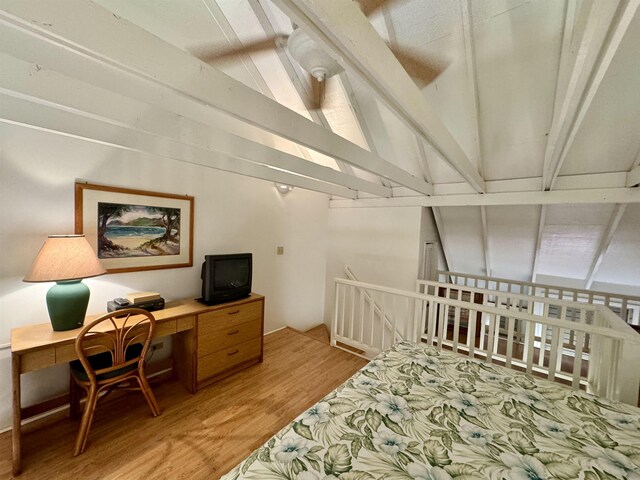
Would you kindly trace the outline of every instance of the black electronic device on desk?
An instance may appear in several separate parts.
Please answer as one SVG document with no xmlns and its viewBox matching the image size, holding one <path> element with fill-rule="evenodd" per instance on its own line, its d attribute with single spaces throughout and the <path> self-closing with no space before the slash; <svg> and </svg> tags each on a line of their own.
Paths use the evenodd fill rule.
<svg viewBox="0 0 640 480">
<path fill-rule="evenodd" d="M 107 311 L 110 312 L 127 308 L 138 308 L 146 310 L 150 312 L 163 309 L 165 305 L 165 300 L 161 297 L 151 299 L 135 302 L 131 302 L 125 298 L 118 298 L 107 302 Z"/>
</svg>

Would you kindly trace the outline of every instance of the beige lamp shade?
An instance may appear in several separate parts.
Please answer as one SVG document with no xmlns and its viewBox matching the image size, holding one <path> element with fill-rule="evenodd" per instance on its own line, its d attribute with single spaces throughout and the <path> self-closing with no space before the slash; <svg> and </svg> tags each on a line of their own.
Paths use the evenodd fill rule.
<svg viewBox="0 0 640 480">
<path fill-rule="evenodd" d="M 102 275 L 106 272 L 84 235 L 51 235 L 44 244 L 23 281 L 28 282 L 54 282 L 81 279 Z"/>
</svg>

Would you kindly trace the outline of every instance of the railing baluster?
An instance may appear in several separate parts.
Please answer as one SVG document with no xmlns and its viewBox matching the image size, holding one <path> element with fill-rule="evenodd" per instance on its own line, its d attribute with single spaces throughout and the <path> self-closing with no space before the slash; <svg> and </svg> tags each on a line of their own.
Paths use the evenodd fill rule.
<svg viewBox="0 0 640 480">
<path fill-rule="evenodd" d="M 387 296 L 384 294 L 382 294 L 381 309 L 381 326 L 380 333 L 381 331 L 380 342 L 380 346 L 381 350 L 385 350 L 385 345 L 384 340 L 385 342 L 386 320 L 386 300 Z"/>
<path fill-rule="evenodd" d="M 540 337 L 540 343 L 539 354 L 538 365 L 542 367 L 544 366 L 544 362 L 546 350 L 546 344 L 548 327 L 546 324 L 542 324 L 542 329 Z M 543 317 L 548 317 L 549 311 L 549 304 L 545 303 L 543 307 Z"/>
<path fill-rule="evenodd" d="M 391 341 L 391 345 L 395 344 L 396 340 L 397 324 L 398 312 L 397 301 L 397 297 L 393 295 L 392 306 L 392 324 Z"/>
<path fill-rule="evenodd" d="M 486 328 L 488 316 L 488 314 L 484 312 L 482 312 L 481 317 L 481 323 L 479 327 L 480 331 L 479 347 L 482 351 L 484 348 L 485 339 L 486 333 Z"/>
<path fill-rule="evenodd" d="M 351 322 L 349 324 L 349 339 L 354 340 L 353 336 L 353 332 L 354 326 L 356 322 L 356 293 L 361 302 L 364 302 L 364 292 L 360 289 L 356 292 L 354 288 L 354 293 L 353 298 Z"/>
<path fill-rule="evenodd" d="M 496 326 L 496 314 L 489 314 L 489 331 L 487 337 L 486 359 L 487 363 L 491 363 L 492 361 L 493 350 L 494 334 Z"/>
<path fill-rule="evenodd" d="M 623 321 L 627 322 L 628 312 L 627 300 L 625 297 L 622 301 L 621 309 L 620 314 L 620 319 L 621 317 Z"/>
<path fill-rule="evenodd" d="M 428 319 L 427 317 L 429 310 L 427 301 L 421 301 L 420 305 L 421 309 L 420 316 L 420 325 L 421 329 L 417 337 L 419 339 L 425 334 L 427 333 L 428 325 Z"/>
<path fill-rule="evenodd" d="M 493 338 L 494 336 L 493 343 L 493 353 L 496 354 L 498 353 L 498 349 L 500 329 L 502 324 L 502 319 L 507 317 L 503 317 L 499 315 L 496 315 L 494 319 L 495 326 L 494 327 Z"/>
<path fill-rule="evenodd" d="M 506 342 L 507 342 L 506 349 L 506 365 L 509 369 L 511 366 L 513 351 L 515 318 L 510 316 L 508 319 L 507 337 Z"/>
<path fill-rule="evenodd" d="M 429 321 L 428 320 L 427 338 L 427 342 L 429 346 L 433 346 L 434 336 L 436 332 L 436 327 L 438 316 L 437 310 L 441 309 L 441 305 L 435 301 L 429 301 L 428 311 Z"/>
<path fill-rule="evenodd" d="M 438 350 L 442 350 L 443 339 L 446 334 L 446 318 L 448 315 L 448 305 L 444 304 L 441 304 L 439 309 L 440 317 L 438 322 L 437 339 L 437 346 Z"/>
<path fill-rule="evenodd" d="M 577 331 L 575 333 L 575 338 L 576 346 L 574 352 L 573 377 L 572 375 L 572 387 L 576 389 L 579 388 L 580 382 L 582 375 L 582 359 L 584 342 L 585 338 L 584 333 L 585 332 Z"/>
<path fill-rule="evenodd" d="M 612 355 L 610 365 L 610 371 L 608 377 L 608 387 L 607 398 L 618 401 L 620 396 L 620 383 L 619 381 L 620 371 L 622 367 L 621 363 L 622 359 L 621 351 L 623 347 L 621 340 L 617 340 L 611 339 L 612 347 Z"/>
<path fill-rule="evenodd" d="M 548 380 L 555 380 L 556 366 L 556 362 L 558 354 L 560 333 L 558 327 L 551 327 L 552 334 L 550 344 L 550 352 L 548 368 Z"/>
<path fill-rule="evenodd" d="M 375 302 L 374 291 L 369 294 L 370 309 L 369 307 L 369 318 L 370 338 L 369 345 L 374 346 L 375 318 Z"/>
<path fill-rule="evenodd" d="M 454 324 L 453 339 L 452 348 L 453 352 L 457 352 L 459 336 L 460 321 L 461 309 L 460 307 L 454 307 Z M 467 324 L 468 326 L 468 321 Z"/>
<path fill-rule="evenodd" d="M 474 359 L 475 347 L 475 343 L 477 324 L 476 320 L 478 316 L 478 311 L 469 309 L 469 316 L 467 334 L 467 345 L 469 352 L 469 356 Z"/>
<path fill-rule="evenodd" d="M 351 313 L 349 327 L 349 333 L 348 337 L 349 339 L 353 339 L 353 335 L 355 319 L 356 294 L 356 288 L 353 288 L 351 294 Z"/>
<path fill-rule="evenodd" d="M 562 363 L 564 351 L 564 339 L 567 334 L 566 329 L 560 328 L 559 332 L 558 345 L 558 354 L 556 360 L 556 371 L 562 372 Z"/>
<path fill-rule="evenodd" d="M 342 307 L 341 311 L 340 332 L 340 336 L 344 337 L 344 332 L 346 304 L 347 290 L 347 285 L 343 290 Z M 355 288 L 353 287 L 348 287 L 351 288 Z"/>
<path fill-rule="evenodd" d="M 537 323 L 532 322 L 527 324 L 527 328 L 528 332 L 525 336 L 529 338 L 526 339 L 526 373 L 531 374 L 532 372 L 533 360 L 534 362 L 533 353 L 535 335 L 535 331 Z"/>
<path fill-rule="evenodd" d="M 359 328 L 360 326 L 359 337 L 359 341 L 364 344 L 364 325 L 365 319 L 364 321 L 365 313 L 365 294 L 364 290 L 360 290 L 360 306 L 359 310 L 360 316 L 359 314 L 360 321 Z"/>
<path fill-rule="evenodd" d="M 338 322 L 339 309 L 340 305 L 339 298 L 341 284 L 337 283 L 335 285 L 335 300 L 334 313 L 331 324 L 330 339 L 330 344 L 335 347 L 336 343 L 337 328 Z"/>
</svg>

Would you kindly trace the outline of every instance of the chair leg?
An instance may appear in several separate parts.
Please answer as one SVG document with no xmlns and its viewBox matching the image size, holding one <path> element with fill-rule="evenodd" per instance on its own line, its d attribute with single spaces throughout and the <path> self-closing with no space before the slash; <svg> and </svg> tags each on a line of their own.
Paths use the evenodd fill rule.
<svg viewBox="0 0 640 480">
<path fill-rule="evenodd" d="M 82 420 L 76 441 L 74 456 L 81 454 L 85 448 L 89 430 L 91 425 L 98 397 L 98 389 L 93 385 L 91 385 L 88 391 L 88 395 Z"/>
<path fill-rule="evenodd" d="M 138 374 L 136 377 L 140 385 L 141 390 L 152 412 L 153 416 L 159 416 L 161 412 L 159 406 L 148 382 L 143 372 L 138 372 Z"/>
<path fill-rule="evenodd" d="M 71 373 L 70 378 L 70 388 L 69 392 L 70 410 L 70 419 L 78 419 L 80 416 L 80 407 L 81 389 L 75 380 L 75 379 Z"/>
</svg>

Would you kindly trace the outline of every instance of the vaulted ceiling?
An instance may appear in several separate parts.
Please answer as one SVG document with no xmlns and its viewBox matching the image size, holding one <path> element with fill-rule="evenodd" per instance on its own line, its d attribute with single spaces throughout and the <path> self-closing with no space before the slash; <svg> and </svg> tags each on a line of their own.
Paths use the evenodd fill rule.
<svg viewBox="0 0 640 480">
<path fill-rule="evenodd" d="M 568 278 L 587 288 L 617 284 L 640 289 L 640 88 L 640 0 L 395 0 L 362 2 L 369 17 L 350 0 L 0 0 L 2 121 L 25 125 L 328 193 L 333 208 L 428 206 L 433 211 L 450 269 L 525 280 Z M 261 52 L 236 54 L 212 63 L 200 59 L 278 35 L 289 36 L 296 26 L 340 62 L 345 71 L 327 80 L 323 108 L 313 110 L 308 101 L 313 95 L 309 78 L 281 40 Z M 389 48 L 408 51 L 434 78 L 414 82 Z"/>
</svg>

